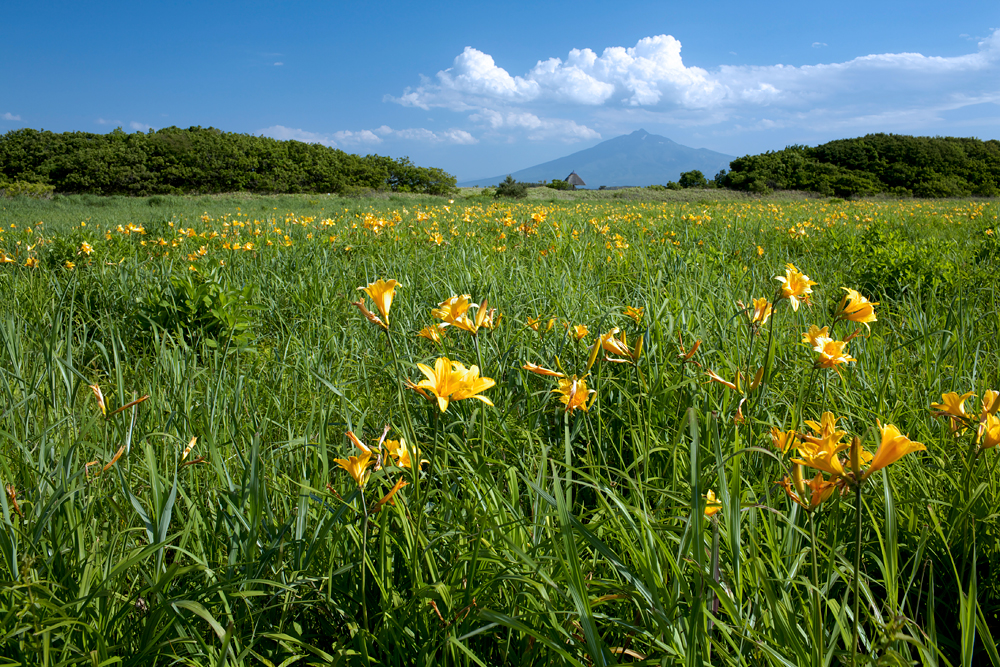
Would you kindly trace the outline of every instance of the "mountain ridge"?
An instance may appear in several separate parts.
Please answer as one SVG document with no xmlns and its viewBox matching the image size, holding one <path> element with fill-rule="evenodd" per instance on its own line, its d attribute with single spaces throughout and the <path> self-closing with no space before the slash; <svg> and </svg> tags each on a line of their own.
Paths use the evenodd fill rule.
<svg viewBox="0 0 1000 667">
<path fill-rule="evenodd" d="M 572 154 L 510 173 L 515 180 L 528 183 L 566 178 L 569 173 L 576 172 L 587 184 L 588 189 L 602 186 L 644 186 L 676 181 L 683 172 L 697 169 L 710 179 L 721 169 L 728 169 L 731 161 L 736 157 L 701 148 L 697 149 L 682 145 L 668 138 L 639 129 L 629 134 L 619 136 Z M 457 184 L 466 187 L 494 185 L 505 179 L 505 175 L 470 180 Z"/>
</svg>

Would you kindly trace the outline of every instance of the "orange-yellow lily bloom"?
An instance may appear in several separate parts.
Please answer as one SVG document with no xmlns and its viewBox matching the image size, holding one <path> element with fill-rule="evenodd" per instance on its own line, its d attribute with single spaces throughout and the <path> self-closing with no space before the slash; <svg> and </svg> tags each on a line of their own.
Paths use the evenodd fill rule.
<svg viewBox="0 0 1000 667">
<path fill-rule="evenodd" d="M 571 378 L 564 378 L 560 379 L 558 388 L 553 390 L 554 393 L 559 393 L 561 402 L 566 406 L 564 411 L 571 412 L 577 409 L 588 410 L 591 396 L 596 394 L 595 390 L 588 389 L 584 378 L 579 378 L 575 375 Z"/>
<path fill-rule="evenodd" d="M 475 319 L 469 317 L 468 310 L 474 304 L 470 303 L 470 295 L 466 294 L 451 297 L 440 303 L 438 307 L 432 310 L 432 316 L 442 320 L 445 325 L 450 325 L 476 335 L 486 316 L 485 308 L 486 302 L 484 301 Z"/>
<path fill-rule="evenodd" d="M 348 459 L 333 459 L 336 463 L 350 474 L 357 484 L 359 488 L 363 488 L 370 475 L 369 466 L 371 462 L 372 451 L 365 451 L 359 456 L 349 456 Z"/>
<path fill-rule="evenodd" d="M 421 466 L 425 463 L 430 463 L 425 459 L 420 459 L 420 450 L 416 448 L 410 448 L 402 437 L 400 440 L 386 440 L 384 444 L 389 453 L 396 461 L 399 466 L 405 468 L 412 468 L 413 460 L 418 460 Z"/>
<path fill-rule="evenodd" d="M 705 496 L 706 502 L 704 511 L 705 517 L 711 517 L 722 510 L 722 504 L 716 497 L 714 491 L 710 489 L 707 492 Z"/>
<path fill-rule="evenodd" d="M 539 366 L 530 362 L 527 362 L 521 366 L 523 369 L 536 374 L 554 377 L 564 377 L 564 373 Z"/>
<path fill-rule="evenodd" d="M 925 451 L 926 447 L 921 443 L 912 441 L 906 436 L 902 435 L 894 425 L 890 424 L 883 426 L 879 423 L 879 428 L 881 432 L 881 442 L 867 469 L 862 476 L 862 481 L 876 471 L 888 466 L 907 454 L 916 451 Z"/>
<path fill-rule="evenodd" d="M 772 313 L 772 306 L 769 301 L 764 297 L 752 299 L 752 309 L 749 309 L 747 313 L 751 326 L 755 326 L 759 327 L 765 325 Z"/>
<path fill-rule="evenodd" d="M 984 419 L 979 428 L 980 449 L 986 449 L 996 447 L 1000 442 L 1000 416 L 987 414 Z"/>
<path fill-rule="evenodd" d="M 809 296 L 812 292 L 811 286 L 818 284 L 802 273 L 792 264 L 788 263 L 786 266 L 786 272 L 785 276 L 779 276 L 775 278 L 782 283 L 782 288 L 781 298 L 788 298 L 796 312 L 801 302 L 809 303 Z"/>
<path fill-rule="evenodd" d="M 478 394 L 496 384 L 492 378 L 481 377 L 477 365 L 468 369 L 459 362 L 441 356 L 435 363 L 434 370 L 423 364 L 417 365 L 427 378 L 415 384 L 409 383 L 410 387 L 429 399 L 436 400 L 441 411 L 445 412 L 450 401 L 468 398 L 475 398 L 489 405 L 493 405 L 489 398 Z"/>
<path fill-rule="evenodd" d="M 380 279 L 364 287 L 359 287 L 358 290 L 364 291 L 373 301 L 382 317 L 381 319 L 369 312 L 361 301 L 355 303 L 368 320 L 388 330 L 389 319 L 388 315 L 394 296 L 395 289 L 400 285 L 396 280 L 385 281 Z"/>
<path fill-rule="evenodd" d="M 964 407 L 964 402 L 974 394 L 970 391 L 960 396 L 954 392 L 950 392 L 942 394 L 942 403 L 932 403 L 931 407 L 934 412 L 935 416 L 945 416 L 949 418 L 951 429 L 953 433 L 964 429 L 964 423 L 970 418 Z"/>
<path fill-rule="evenodd" d="M 868 324 L 877 320 L 874 310 L 874 306 L 879 304 L 879 302 L 871 302 L 857 291 L 849 288 L 842 287 L 847 293 L 842 299 L 837 309 L 836 318 L 865 324 L 866 328 L 870 328 Z"/>
</svg>

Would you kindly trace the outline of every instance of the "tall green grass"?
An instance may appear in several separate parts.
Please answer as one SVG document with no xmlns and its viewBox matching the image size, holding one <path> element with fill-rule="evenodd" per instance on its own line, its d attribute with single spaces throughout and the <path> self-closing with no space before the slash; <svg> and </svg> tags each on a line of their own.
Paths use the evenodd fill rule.
<svg viewBox="0 0 1000 667">
<path fill-rule="evenodd" d="M 0 495 L 1 664 L 361 665 L 635 664 L 674 665 L 998 664 L 1000 534 L 996 451 L 975 452 L 972 430 L 955 435 L 928 407 L 944 393 L 974 391 L 970 411 L 987 389 L 1000 389 L 996 203 L 820 202 L 741 201 L 712 203 L 592 202 L 502 204 L 474 195 L 451 203 L 421 197 L 369 200 L 246 197 L 3 201 L 0 248 L 17 261 L 0 265 L 0 477 L 12 492 Z M 788 458 L 772 447 L 769 428 L 800 428 L 829 409 L 874 452 L 880 419 L 928 446 L 869 478 L 861 494 L 837 493 L 811 514 L 792 503 L 775 483 L 788 473 Z M 845 287 L 863 285 L 879 319 L 849 343 L 856 362 L 837 370 L 815 370 L 801 332 L 829 322 Z M 589 411 L 563 412 L 554 381 L 522 370 L 526 361 L 584 376 L 592 343 L 614 326 L 645 342 L 638 365 L 597 360 L 586 381 L 596 393 Z M 454 400 L 445 413 L 400 384 L 443 355 L 480 368 L 497 385 L 486 392 L 493 404 Z M 353 453 L 347 430 L 374 446 L 388 424 L 391 438 L 413 439 L 429 463 L 418 473 L 386 463 L 361 490 L 333 460 Z M 498 329 L 473 336 L 450 328 L 440 346 L 417 336 L 436 304 L 457 293 L 486 299 L 504 315 Z M 774 295 L 788 261 L 817 281 L 810 307 L 778 302 L 769 324 L 753 336 L 737 303 Z M 376 278 L 399 280 L 387 334 L 365 320 L 351 303 Z M 253 250 L 228 250 L 238 212 L 256 222 Z M 708 368 L 730 381 L 742 370 L 746 398 L 708 379 Z M 748 391 L 745 378 L 762 365 L 768 369 L 760 389 Z M 400 477 L 409 482 L 390 503 L 375 505 Z M 577 344 L 563 326 L 585 324 L 591 333 Z M 712 518 L 703 512 L 710 489 L 723 506 Z M 644 307 L 641 324 L 623 316 L 623 306 Z M 99 385 L 108 405 L 104 416 L 89 385 Z M 181 227 L 230 236 L 187 238 Z"/>
</svg>

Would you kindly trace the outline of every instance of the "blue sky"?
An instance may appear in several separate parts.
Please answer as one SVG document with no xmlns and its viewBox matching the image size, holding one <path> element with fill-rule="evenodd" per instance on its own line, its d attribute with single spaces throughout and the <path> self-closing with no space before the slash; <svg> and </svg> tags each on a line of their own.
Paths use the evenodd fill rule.
<svg viewBox="0 0 1000 667">
<path fill-rule="evenodd" d="M 366 1 L 342 2 L 38 2 L 5 6 L 0 44 L 0 133 L 19 128 L 100 132 L 194 125 L 326 144 L 352 152 L 411 157 L 417 164 L 443 167 L 461 180 L 498 175 L 562 156 L 640 128 L 686 145 L 739 155 L 878 132 L 1000 139 L 1000 2 L 966 1 L 855 2 L 716 2 L 404 3 Z"/>
</svg>

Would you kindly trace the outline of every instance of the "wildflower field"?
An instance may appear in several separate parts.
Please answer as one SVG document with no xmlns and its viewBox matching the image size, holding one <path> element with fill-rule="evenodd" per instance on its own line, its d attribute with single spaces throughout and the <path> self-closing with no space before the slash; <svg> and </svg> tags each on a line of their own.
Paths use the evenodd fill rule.
<svg viewBox="0 0 1000 667">
<path fill-rule="evenodd" d="M 286 197 L 0 199 L 0 579 L 0 665 L 946 665 L 1000 664 L 1000 482 L 996 446 L 1000 441 L 1000 232 L 997 201 L 872 201 L 735 199 L 684 203 L 610 198 L 507 203 L 472 196 L 367 199 Z"/>
</svg>

